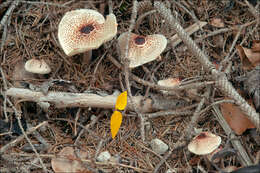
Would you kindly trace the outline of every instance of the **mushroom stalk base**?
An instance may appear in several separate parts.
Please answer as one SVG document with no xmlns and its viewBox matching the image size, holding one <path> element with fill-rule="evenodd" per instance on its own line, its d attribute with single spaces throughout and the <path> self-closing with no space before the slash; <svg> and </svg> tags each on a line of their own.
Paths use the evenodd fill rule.
<svg viewBox="0 0 260 173">
<path fill-rule="evenodd" d="M 85 52 L 83 55 L 82 63 L 85 64 L 89 65 L 88 64 L 90 63 L 92 55 L 92 50 L 88 50 L 90 51 Z"/>
</svg>

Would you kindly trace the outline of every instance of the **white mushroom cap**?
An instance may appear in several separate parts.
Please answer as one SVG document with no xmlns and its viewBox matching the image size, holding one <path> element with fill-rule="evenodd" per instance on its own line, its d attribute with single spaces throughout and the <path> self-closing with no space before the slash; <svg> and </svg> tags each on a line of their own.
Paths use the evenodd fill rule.
<svg viewBox="0 0 260 173">
<path fill-rule="evenodd" d="M 180 84 L 180 80 L 177 78 L 169 78 L 161 80 L 158 81 L 158 85 L 168 87 L 172 87 L 176 85 Z M 162 93 L 167 94 L 165 93 L 169 93 L 169 91 L 166 91 L 162 90 Z"/>
<path fill-rule="evenodd" d="M 43 60 L 33 59 L 31 59 L 27 61 L 26 62 L 24 66 L 25 70 L 32 73 L 43 74 L 47 74 L 51 72 L 51 69 L 47 63 Z"/>
<path fill-rule="evenodd" d="M 170 87 L 172 87 L 179 84 L 180 82 L 181 81 L 177 78 L 166 78 L 168 79 L 160 80 L 158 81 L 158 85 Z"/>
<path fill-rule="evenodd" d="M 193 153 L 199 155 L 204 155 L 208 154 L 212 152 L 216 149 L 218 148 L 221 143 L 221 139 L 220 137 L 216 135 L 211 133 L 212 132 L 203 132 L 201 133 L 195 137 L 193 139 L 189 144 L 188 146 L 188 150 Z"/>
<path fill-rule="evenodd" d="M 133 33 L 130 34 L 129 44 L 129 48 L 128 57 L 126 57 L 130 60 L 130 64 L 129 67 L 132 68 L 139 66 L 152 61 L 159 57 L 160 55 L 166 47 L 167 43 L 167 39 L 162 35 L 158 34 L 143 36 L 138 35 Z M 124 54 L 126 46 L 128 33 L 126 32 L 120 35 L 118 39 L 119 53 L 120 51 L 121 56 L 124 56 Z"/>
<path fill-rule="evenodd" d="M 66 55 L 72 56 L 76 54 L 81 53 L 94 49 L 99 48 L 101 44 L 112 39 L 116 35 L 117 31 L 117 24 L 115 15 L 113 14 L 108 15 L 106 21 L 103 16 L 103 15 L 98 12 L 94 10 L 88 9 L 79 9 L 77 10 L 69 11 L 64 15 L 59 24 L 58 29 L 58 37 L 60 44 Z"/>
</svg>

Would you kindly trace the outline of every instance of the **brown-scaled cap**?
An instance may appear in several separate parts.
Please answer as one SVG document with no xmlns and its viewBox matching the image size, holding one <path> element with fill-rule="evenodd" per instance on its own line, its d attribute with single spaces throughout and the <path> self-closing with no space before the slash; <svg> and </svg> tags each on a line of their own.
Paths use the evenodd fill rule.
<svg viewBox="0 0 260 173">
<path fill-rule="evenodd" d="M 26 62 L 24 66 L 25 70 L 32 73 L 43 74 L 47 74 L 51 72 L 51 69 L 47 63 L 43 60 L 33 59 L 31 59 L 27 61 Z"/>
<path fill-rule="evenodd" d="M 166 47 L 167 43 L 167 39 L 162 35 L 158 34 L 143 36 L 132 33 L 130 33 L 129 46 L 128 59 L 130 60 L 130 64 L 129 67 L 132 68 L 139 66 L 152 61 L 159 57 L 160 55 Z M 124 54 L 126 46 L 128 33 L 126 32 L 124 33 L 123 33 L 119 36 L 118 40 L 119 52 L 123 58 Z"/>
<path fill-rule="evenodd" d="M 114 14 L 108 14 L 106 21 L 103 16 L 103 15 L 98 12 L 94 10 L 88 9 L 79 9 L 77 10 L 69 11 L 64 15 L 59 24 L 58 29 L 58 37 L 60 44 L 66 55 L 70 56 L 87 51 L 98 48 L 105 42 L 110 40 L 116 35 L 117 31 L 117 25 L 116 18 Z"/>
<path fill-rule="evenodd" d="M 211 133 L 212 132 L 201 132 L 200 134 L 193 138 L 193 140 L 189 143 L 188 148 L 189 151 L 195 154 L 200 155 L 204 155 L 208 154 L 212 152 L 216 149 L 218 148 L 221 143 L 221 139 L 220 137 L 216 135 Z"/>
</svg>

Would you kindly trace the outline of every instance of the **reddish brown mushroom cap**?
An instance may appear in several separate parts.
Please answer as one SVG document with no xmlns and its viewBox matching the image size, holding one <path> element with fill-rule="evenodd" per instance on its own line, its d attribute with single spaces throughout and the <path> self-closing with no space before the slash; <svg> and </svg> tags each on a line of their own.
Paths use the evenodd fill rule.
<svg viewBox="0 0 260 173">
<path fill-rule="evenodd" d="M 129 44 L 128 59 L 130 60 L 130 64 L 129 67 L 132 68 L 139 66 L 152 61 L 159 57 L 160 55 L 166 47 L 167 43 L 167 40 L 163 35 L 157 34 L 145 36 L 141 36 L 133 33 L 130 34 Z M 126 32 L 122 34 L 121 34 L 119 38 L 118 39 L 118 44 L 120 53 L 123 58 L 126 46 L 128 33 Z"/>
<path fill-rule="evenodd" d="M 101 44 L 112 39 L 116 35 L 117 31 L 117 27 L 116 18 L 114 14 L 107 15 L 107 20 L 105 20 L 103 16 L 98 12 L 94 10 L 88 9 L 79 9 L 77 10 L 69 11 L 64 15 L 59 24 L 58 29 L 58 37 L 60 44 L 66 55 L 70 56 L 97 48 L 101 46 Z"/>
<path fill-rule="evenodd" d="M 203 132 L 201 133 L 195 137 L 193 139 L 189 144 L 188 146 L 188 150 L 193 153 L 199 155 L 204 155 L 208 154 L 212 152 L 216 149 L 218 148 L 221 143 L 221 139 L 220 137 L 216 135 L 211 133 L 212 132 Z"/>
</svg>

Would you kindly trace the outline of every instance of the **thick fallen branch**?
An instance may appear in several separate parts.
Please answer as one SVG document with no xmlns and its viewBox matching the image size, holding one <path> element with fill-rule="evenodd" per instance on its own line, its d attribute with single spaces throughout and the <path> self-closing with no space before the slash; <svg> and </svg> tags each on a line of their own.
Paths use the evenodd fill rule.
<svg viewBox="0 0 260 173">
<path fill-rule="evenodd" d="M 31 101 L 39 103 L 48 102 L 54 104 L 57 108 L 72 107 L 92 107 L 103 108 L 114 109 L 117 97 L 116 95 L 101 96 L 97 94 L 83 93 L 56 92 L 48 92 L 46 95 L 41 92 L 38 92 L 27 89 L 17 88 L 10 88 L 5 92 L 6 96 L 11 96 L 15 98 L 20 98 L 27 101 Z M 153 100 L 150 98 L 145 99 L 141 96 L 133 96 L 133 100 L 135 104 L 142 113 L 151 112 L 157 110 L 169 110 L 177 108 L 177 106 L 184 106 L 184 102 L 180 100 L 176 100 L 172 99 L 167 100 L 166 98 L 156 98 L 156 100 Z M 127 109 L 130 110 L 134 110 L 134 109 L 130 102 L 128 102 Z"/>
</svg>

